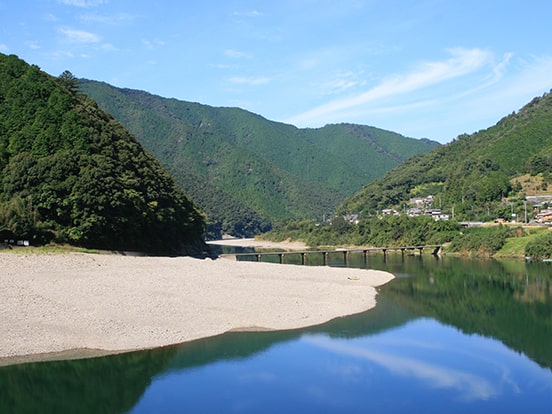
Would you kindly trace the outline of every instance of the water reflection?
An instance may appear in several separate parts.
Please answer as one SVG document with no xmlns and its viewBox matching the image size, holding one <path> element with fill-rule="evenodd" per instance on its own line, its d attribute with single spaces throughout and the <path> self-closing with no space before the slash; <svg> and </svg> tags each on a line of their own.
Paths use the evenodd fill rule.
<svg viewBox="0 0 552 414">
<path fill-rule="evenodd" d="M 432 321 L 426 320 L 417 321 L 411 326 L 405 327 L 401 334 L 406 336 L 405 342 L 398 342 L 395 337 L 389 341 L 376 336 L 373 341 L 358 343 L 347 341 L 335 341 L 323 336 L 316 336 L 309 339 L 312 344 L 349 357 L 363 360 L 380 366 L 394 375 L 422 383 L 433 389 L 445 389 L 456 390 L 460 398 L 467 401 L 478 400 L 486 400 L 498 394 L 496 382 L 485 376 L 475 373 L 464 365 L 466 360 L 465 355 L 460 358 L 461 350 L 457 349 L 457 344 L 444 343 L 440 341 L 436 343 L 430 336 L 413 342 L 410 336 L 410 330 L 420 331 L 431 330 Z M 459 366 L 452 366 L 448 360 L 447 365 L 441 364 L 435 353 L 444 353 L 452 361 L 463 361 Z M 404 349 L 408 344 L 408 354 L 404 356 Z M 444 332 L 439 332 L 440 336 Z M 472 349 L 474 345 L 469 345 Z"/>
<path fill-rule="evenodd" d="M 552 273 L 549 265 L 516 261 L 491 261 L 475 262 L 458 259 L 447 259 L 436 261 L 425 261 L 419 268 L 410 268 L 410 273 L 417 277 L 397 280 L 382 289 L 382 294 L 400 304 L 419 317 L 429 317 L 458 328 L 466 334 L 478 334 L 498 339 L 510 348 L 527 355 L 542 366 L 552 368 Z"/>
<path fill-rule="evenodd" d="M 552 310 L 550 265 L 508 261 L 475 262 L 448 258 L 399 257 L 381 258 L 369 257 L 369 266 L 404 275 L 380 289 L 377 307 L 370 311 L 307 329 L 277 332 L 231 333 L 174 347 L 86 360 L 26 364 L 0 368 L 0 412 L 181 412 L 185 411 L 308 412 L 366 412 L 366 407 L 385 412 L 436 412 L 493 411 L 510 412 L 545 409 L 552 401 Z M 351 266 L 362 267 L 363 263 L 352 258 Z"/>
</svg>

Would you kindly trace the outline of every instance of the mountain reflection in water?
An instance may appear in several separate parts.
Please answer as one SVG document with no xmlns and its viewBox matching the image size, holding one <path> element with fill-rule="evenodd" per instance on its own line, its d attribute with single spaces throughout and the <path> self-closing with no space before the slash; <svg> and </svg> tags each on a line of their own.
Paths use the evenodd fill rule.
<svg viewBox="0 0 552 414">
<path fill-rule="evenodd" d="M 275 332 L 234 332 L 177 346 L 91 359 L 24 364 L 0 368 L 0 412 L 12 413 L 33 412 L 151 412 L 215 411 L 276 412 L 334 412 L 346 409 L 350 412 L 365 412 L 368 406 L 382 411 L 405 412 L 414 410 L 428 412 L 496 411 L 515 412 L 519 409 L 545 409 L 552 403 L 552 334 L 551 265 L 515 261 L 474 261 L 451 258 L 405 257 L 400 256 L 383 259 L 379 256 L 369 257 L 368 266 L 402 275 L 380 289 L 377 308 L 364 313 L 334 320 L 326 324 L 306 329 Z M 362 259 L 352 259 L 351 266 L 363 267 Z"/>
</svg>

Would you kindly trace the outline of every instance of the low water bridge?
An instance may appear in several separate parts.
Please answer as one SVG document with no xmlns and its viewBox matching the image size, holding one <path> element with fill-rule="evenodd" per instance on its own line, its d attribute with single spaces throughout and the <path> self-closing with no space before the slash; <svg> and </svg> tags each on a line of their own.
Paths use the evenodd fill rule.
<svg viewBox="0 0 552 414">
<path fill-rule="evenodd" d="M 307 256 L 312 255 L 322 255 L 324 265 L 328 265 L 330 254 L 342 254 L 345 265 L 349 264 L 349 258 L 352 253 L 362 253 L 364 261 L 366 264 L 369 252 L 382 252 L 386 256 L 388 252 L 396 252 L 400 251 L 403 256 L 408 252 L 410 253 L 418 251 L 421 256 L 425 249 L 432 249 L 432 255 L 437 255 L 442 247 L 441 245 L 426 245 L 422 246 L 383 247 L 372 248 L 356 249 L 317 250 L 299 251 L 280 251 L 256 252 L 246 253 L 224 254 L 220 257 L 234 257 L 239 261 L 241 257 L 255 257 L 257 262 L 261 262 L 263 256 L 278 256 L 280 264 L 285 264 L 285 256 L 296 255 L 301 255 L 301 264 L 305 265 L 307 262 Z"/>
</svg>

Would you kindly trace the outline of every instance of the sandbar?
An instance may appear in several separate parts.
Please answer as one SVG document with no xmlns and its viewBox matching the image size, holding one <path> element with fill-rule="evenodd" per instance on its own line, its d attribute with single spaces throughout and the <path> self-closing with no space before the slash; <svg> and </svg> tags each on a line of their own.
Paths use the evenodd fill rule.
<svg viewBox="0 0 552 414">
<path fill-rule="evenodd" d="M 232 330 L 268 329 L 273 330 L 294 329 L 320 324 L 332 319 L 365 311 L 376 305 L 376 287 L 391 281 L 393 275 L 384 271 L 234 261 L 225 259 L 199 259 L 188 257 L 158 257 L 79 253 L 46 254 L 26 253 L 0 253 L 0 366 L 18 363 L 26 356 L 34 360 L 51 359 L 51 355 L 87 354 L 105 354 L 160 347 L 217 335 Z"/>
</svg>

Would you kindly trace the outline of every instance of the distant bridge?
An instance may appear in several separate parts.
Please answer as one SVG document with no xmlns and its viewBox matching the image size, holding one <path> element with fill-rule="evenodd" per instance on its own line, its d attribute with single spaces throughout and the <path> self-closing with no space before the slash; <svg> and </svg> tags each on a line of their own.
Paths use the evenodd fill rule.
<svg viewBox="0 0 552 414">
<path fill-rule="evenodd" d="M 312 255 L 322 255 L 323 259 L 323 263 L 326 267 L 329 262 L 329 254 L 342 254 L 345 265 L 349 264 L 349 258 L 352 253 L 362 253 L 365 264 L 367 261 L 367 257 L 370 252 L 383 252 L 385 257 L 389 251 L 393 251 L 397 252 L 400 251 L 403 256 L 408 252 L 414 252 L 417 250 L 422 255 L 424 250 L 428 249 L 432 250 L 432 255 L 438 255 L 442 245 L 425 245 L 423 246 L 382 247 L 358 249 L 360 248 L 352 249 L 318 250 L 300 251 L 283 251 L 255 252 L 247 253 L 225 254 L 220 255 L 220 257 L 235 258 L 238 262 L 241 257 L 254 257 L 257 262 L 261 262 L 263 256 L 278 256 L 280 264 L 285 264 L 285 256 L 300 255 L 302 265 L 307 264 L 307 256 Z"/>
</svg>

